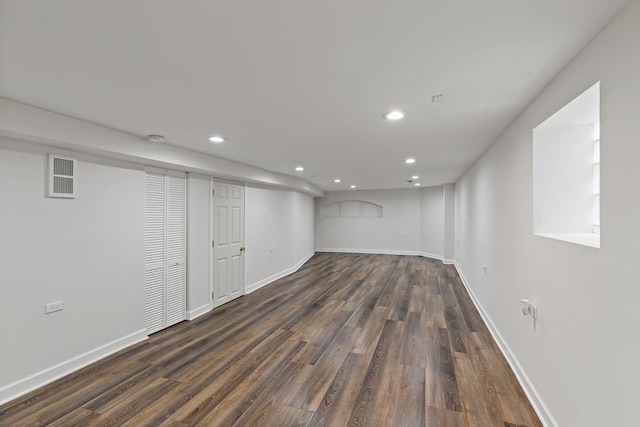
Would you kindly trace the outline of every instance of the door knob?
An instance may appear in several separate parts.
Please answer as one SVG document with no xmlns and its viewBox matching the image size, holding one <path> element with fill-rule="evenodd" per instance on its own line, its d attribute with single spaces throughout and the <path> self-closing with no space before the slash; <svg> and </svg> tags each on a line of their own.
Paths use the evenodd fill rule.
<svg viewBox="0 0 640 427">
<path fill-rule="evenodd" d="M 245 249 L 245 246 L 241 246 L 240 249 L 241 252 L 245 251 L 246 247 Z"/>
</svg>

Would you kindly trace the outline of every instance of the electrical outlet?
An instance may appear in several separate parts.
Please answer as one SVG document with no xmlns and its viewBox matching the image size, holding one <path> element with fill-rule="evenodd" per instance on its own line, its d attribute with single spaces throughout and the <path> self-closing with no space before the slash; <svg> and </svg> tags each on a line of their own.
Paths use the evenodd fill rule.
<svg viewBox="0 0 640 427">
<path fill-rule="evenodd" d="M 534 318 L 535 319 L 537 319 L 537 307 L 531 303 L 528 299 L 521 299 L 522 308 L 522 312 L 524 316 L 528 315 Z"/>
<path fill-rule="evenodd" d="M 59 301 L 55 302 L 49 303 L 45 305 L 45 314 L 49 314 L 55 312 L 63 310 L 64 306 L 64 305 L 63 301 Z"/>
<path fill-rule="evenodd" d="M 529 316 L 533 318 L 534 332 L 536 329 L 536 325 L 538 318 L 538 314 L 537 307 L 533 304 L 527 299 L 522 299 L 520 300 L 522 307 L 521 306 L 523 316 Z"/>
</svg>

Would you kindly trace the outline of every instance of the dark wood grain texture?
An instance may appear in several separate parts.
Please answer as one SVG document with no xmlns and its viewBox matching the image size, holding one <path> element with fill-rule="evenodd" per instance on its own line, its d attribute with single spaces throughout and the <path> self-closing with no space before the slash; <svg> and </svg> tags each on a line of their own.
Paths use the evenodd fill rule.
<svg viewBox="0 0 640 427">
<path fill-rule="evenodd" d="M 203 426 L 427 426 L 447 427 L 538 426 L 542 425 L 470 299 L 454 268 L 432 259 L 406 256 L 317 253 L 297 272 L 248 295 L 235 300 L 191 322 L 185 322 L 155 334 L 146 341 L 126 349 L 0 407 L 0 426 L 155 426 L 178 427 Z"/>
</svg>

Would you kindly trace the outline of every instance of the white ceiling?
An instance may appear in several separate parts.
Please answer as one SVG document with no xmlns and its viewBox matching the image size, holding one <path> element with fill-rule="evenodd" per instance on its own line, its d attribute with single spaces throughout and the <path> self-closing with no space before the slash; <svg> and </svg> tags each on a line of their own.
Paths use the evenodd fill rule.
<svg viewBox="0 0 640 427">
<path fill-rule="evenodd" d="M 423 187 L 455 181 L 580 49 L 608 22 L 627 0 L 252 0 L 221 1 L 217 0 L 0 0 L 0 96 L 138 135 L 163 134 L 168 143 L 305 179 L 325 190 L 347 189 L 354 183 L 359 189 L 408 188 L 411 175 L 418 174 Z M 383 121 L 381 114 L 395 108 L 407 111 L 406 119 L 396 122 Z M 207 141 L 210 134 L 223 134 L 229 141 L 216 145 Z M 443 103 L 432 103 L 432 95 L 445 94 Z M 402 162 L 410 155 L 418 160 L 412 167 Z M 306 168 L 301 174 L 293 170 L 299 164 Z"/>
</svg>

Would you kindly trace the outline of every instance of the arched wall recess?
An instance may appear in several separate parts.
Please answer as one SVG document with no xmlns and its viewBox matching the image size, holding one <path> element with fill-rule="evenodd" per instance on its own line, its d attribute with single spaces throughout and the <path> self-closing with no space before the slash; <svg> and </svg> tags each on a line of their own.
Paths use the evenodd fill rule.
<svg viewBox="0 0 640 427">
<path fill-rule="evenodd" d="M 355 200 L 346 200 L 332 203 L 320 208 L 320 218 L 383 218 L 383 207 L 372 202 Z"/>
</svg>

